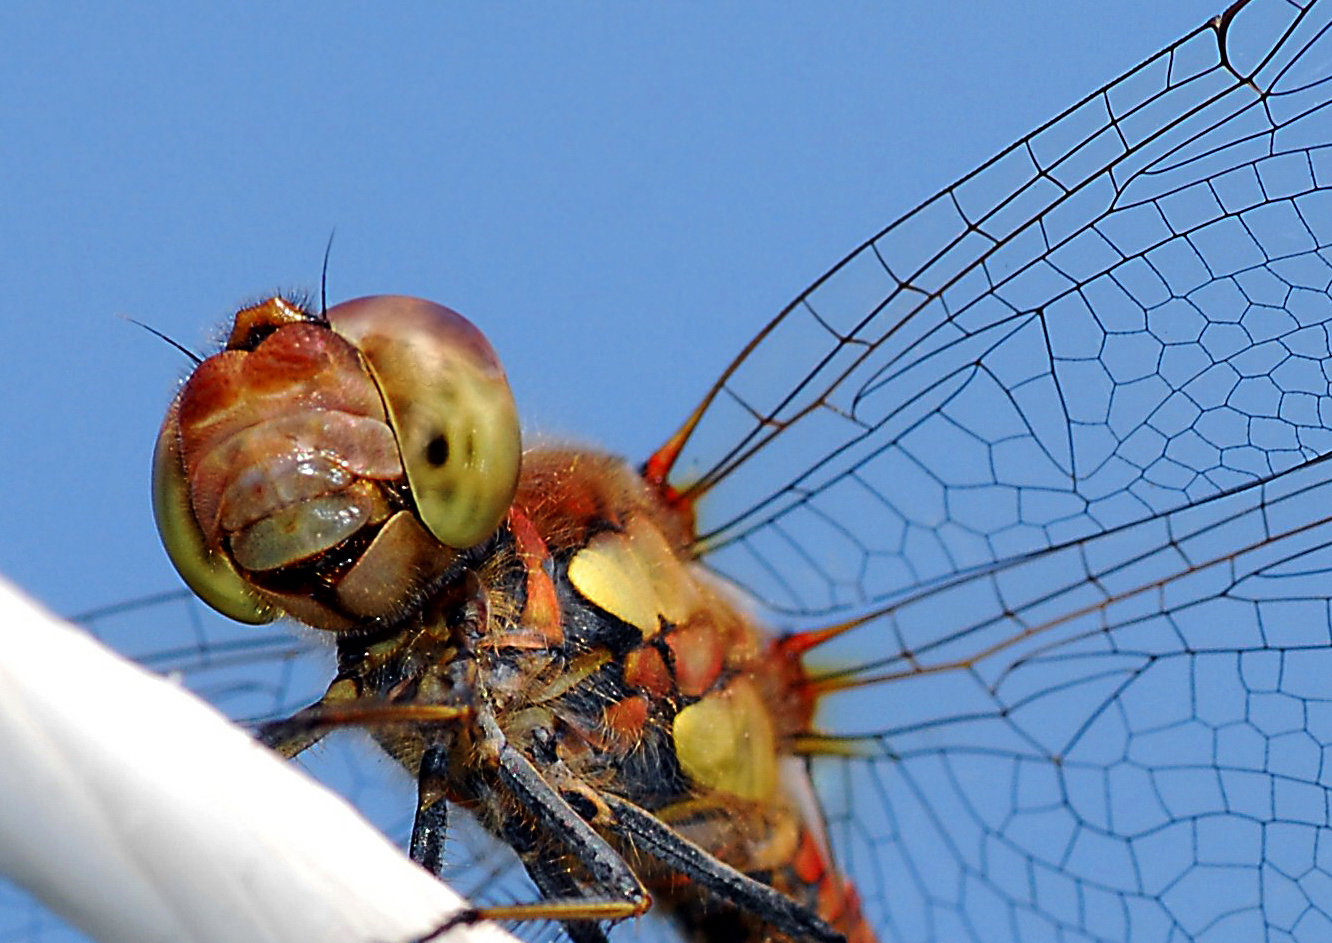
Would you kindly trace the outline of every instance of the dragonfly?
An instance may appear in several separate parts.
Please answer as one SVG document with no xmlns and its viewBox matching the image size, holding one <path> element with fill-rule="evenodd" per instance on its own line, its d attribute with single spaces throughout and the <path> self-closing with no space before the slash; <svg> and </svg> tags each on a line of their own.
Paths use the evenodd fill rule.
<svg viewBox="0 0 1332 943">
<path fill-rule="evenodd" d="M 1328 620 L 1325 563 L 1327 293 L 1325 169 L 1328 85 L 1324 10 L 1256 1 L 1238 6 L 1071 110 L 858 248 L 758 335 L 682 433 L 680 493 L 699 496 L 699 559 L 766 608 L 769 625 L 796 631 L 836 625 L 850 629 L 809 656 L 827 695 L 819 720 L 825 749 L 809 753 L 831 840 L 880 938 L 1269 939 L 1318 933 L 1329 903 L 1320 887 Z M 280 700 L 289 689 L 298 641 L 253 633 L 203 645 L 220 680 L 203 682 L 218 699 Z M 194 646 L 160 656 L 159 665 L 192 675 L 200 652 Z M 260 657 L 283 672 L 257 672 Z"/>
</svg>

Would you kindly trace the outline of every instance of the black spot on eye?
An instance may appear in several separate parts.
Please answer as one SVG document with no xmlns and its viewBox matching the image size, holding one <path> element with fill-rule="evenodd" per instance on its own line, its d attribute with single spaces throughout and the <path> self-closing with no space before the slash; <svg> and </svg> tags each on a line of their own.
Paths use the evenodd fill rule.
<svg viewBox="0 0 1332 943">
<path fill-rule="evenodd" d="M 440 434 L 432 438 L 428 443 L 425 450 L 425 456 L 428 463 L 435 468 L 442 467 L 448 460 L 450 451 L 447 438 Z"/>
</svg>

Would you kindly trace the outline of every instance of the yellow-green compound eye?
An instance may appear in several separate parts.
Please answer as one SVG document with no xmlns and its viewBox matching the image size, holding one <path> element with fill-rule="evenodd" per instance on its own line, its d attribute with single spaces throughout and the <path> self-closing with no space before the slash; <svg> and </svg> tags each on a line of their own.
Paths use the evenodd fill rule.
<svg viewBox="0 0 1332 943">
<path fill-rule="evenodd" d="M 521 462 L 521 442 L 516 407 L 498 358 L 480 331 L 455 311 L 425 300 L 400 296 L 373 296 L 339 304 L 326 312 L 331 328 L 360 351 L 379 387 L 398 442 L 407 478 L 422 522 L 443 545 L 461 549 L 476 545 L 491 535 L 506 515 L 515 493 Z"/>
<path fill-rule="evenodd" d="M 173 403 L 159 434 L 154 453 L 152 496 L 155 519 L 164 546 L 173 564 L 187 585 L 206 603 L 226 616 L 247 624 L 260 624 L 273 621 L 279 613 L 259 598 L 225 553 L 209 549 L 194 514 L 181 457 L 177 424 L 177 404 Z"/>
</svg>

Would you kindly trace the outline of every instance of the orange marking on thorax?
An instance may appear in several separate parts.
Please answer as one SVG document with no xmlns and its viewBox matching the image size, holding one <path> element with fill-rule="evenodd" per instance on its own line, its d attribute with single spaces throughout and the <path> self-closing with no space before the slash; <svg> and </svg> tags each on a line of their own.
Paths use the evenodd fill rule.
<svg viewBox="0 0 1332 943">
<path fill-rule="evenodd" d="M 723 651 L 715 626 L 709 623 L 680 627 L 665 637 L 673 655 L 675 676 L 680 692 L 687 697 L 699 697 L 709 691 L 721 672 L 723 661 Z"/>
<path fill-rule="evenodd" d="M 644 481 L 655 492 L 662 506 L 670 511 L 676 523 L 688 537 L 691 543 L 697 535 L 696 506 L 695 496 L 690 489 L 681 490 L 671 483 L 668 479 L 680 454 L 702 415 L 705 404 L 701 404 L 685 424 L 644 463 L 641 474 Z"/>
<path fill-rule="evenodd" d="M 553 582 L 547 568 L 551 558 L 547 545 L 529 518 L 520 510 L 512 508 L 509 517 L 509 527 L 517 548 L 517 555 L 526 569 L 525 600 L 520 619 L 521 631 L 506 634 L 500 642 L 507 647 L 542 649 L 560 646 L 564 640 L 561 609 Z"/>
<path fill-rule="evenodd" d="M 623 750 L 632 746 L 640 740 L 648 718 L 649 708 L 648 700 L 641 695 L 632 695 L 612 704 L 606 709 L 604 722 L 608 734 L 616 740 Z"/>
<path fill-rule="evenodd" d="M 674 681 L 659 651 L 650 645 L 646 645 L 629 652 L 624 658 L 624 678 L 626 683 L 632 687 L 642 690 L 655 697 L 663 697 L 675 691 Z"/>
</svg>

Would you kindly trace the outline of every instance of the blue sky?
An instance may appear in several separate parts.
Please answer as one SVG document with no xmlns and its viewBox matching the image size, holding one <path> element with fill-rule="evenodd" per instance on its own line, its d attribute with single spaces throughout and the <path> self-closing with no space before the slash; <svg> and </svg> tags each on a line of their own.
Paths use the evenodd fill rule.
<svg viewBox="0 0 1332 943">
<path fill-rule="evenodd" d="M 503 16 L 466 12 L 461 4 L 135 4 L 78 11 L 22 2 L 1 9 L 0 280 L 4 287 L 0 404 L 9 485 L 0 497 L 0 570 L 64 613 L 177 585 L 154 534 L 147 499 L 149 454 L 161 412 L 186 366 L 179 354 L 119 317 L 135 317 L 201 350 L 237 304 L 285 289 L 317 289 L 323 244 L 337 230 L 328 279 L 331 301 L 379 291 L 424 295 L 463 311 L 487 332 L 505 360 L 529 430 L 591 440 L 637 458 L 649 451 L 753 331 L 852 246 L 1059 110 L 1203 21 L 1220 1 L 1049 3 L 684 4 L 624 12 L 616 6 L 508 7 Z"/>
</svg>

